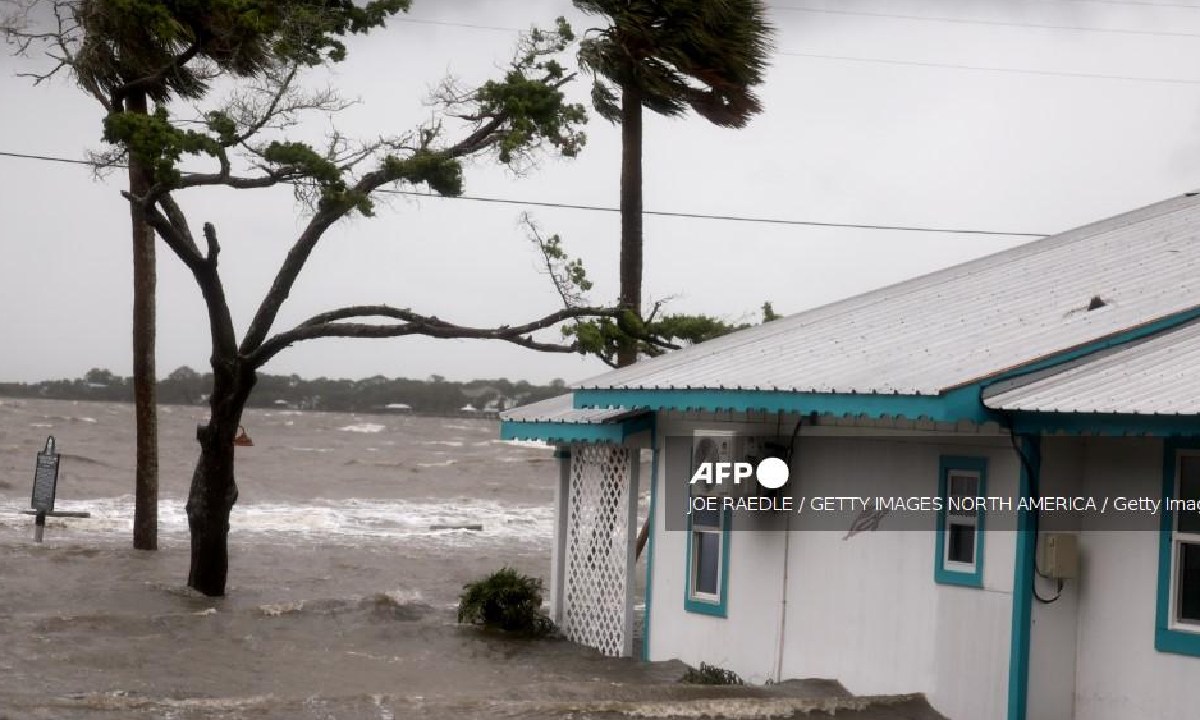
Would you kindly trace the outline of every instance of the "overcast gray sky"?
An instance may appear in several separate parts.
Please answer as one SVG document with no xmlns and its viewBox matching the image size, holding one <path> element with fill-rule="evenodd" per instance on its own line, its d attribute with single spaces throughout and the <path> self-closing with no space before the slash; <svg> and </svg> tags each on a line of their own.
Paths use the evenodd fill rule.
<svg viewBox="0 0 1200 720">
<path fill-rule="evenodd" d="M 839 0 L 785 0 L 771 5 L 778 52 L 761 95 L 767 110 L 742 131 L 715 129 L 699 119 L 646 120 L 646 209 L 852 223 L 972 228 L 1019 232 L 1055 232 L 1200 187 L 1200 9 L 1111 0 Z M 129 374 L 131 275 L 127 209 L 118 194 L 123 176 L 96 182 L 85 168 L 0 157 L 0 381 L 78 376 L 94 365 Z M 338 225 L 318 250 L 280 318 L 287 325 L 331 306 L 385 302 L 480 326 L 520 322 L 556 309 L 556 300 L 518 223 L 522 208 L 457 200 L 396 201 L 371 218 Z M 750 320 L 765 299 L 788 314 L 1024 242 L 1021 238 L 824 228 L 647 217 L 644 294 L 651 299 L 676 296 L 672 309 Z M 448 71 L 469 80 L 484 80 L 508 55 L 516 35 L 505 29 L 399 22 L 371 37 L 350 42 L 350 58 L 331 73 L 343 94 L 363 100 L 338 121 L 341 130 L 363 136 L 400 132 L 426 118 L 420 99 Z M 490 343 L 402 339 L 316 342 L 298 346 L 273 360 L 266 372 L 351 378 L 369 375 L 578 379 L 604 369 L 599 362 Z M 288 192 L 213 192 L 188 204 L 194 224 L 211 219 L 223 235 L 222 266 L 235 317 L 243 329 L 302 221 Z M 0 150 L 77 157 L 100 146 L 100 109 L 65 80 L 35 88 L 15 74 L 31 66 L 7 56 L 0 60 Z M 619 170 L 618 129 L 593 118 L 586 151 L 575 161 L 550 161 L 524 179 L 481 165 L 468 174 L 467 194 L 553 202 L 616 205 Z M 159 374 L 183 365 L 206 369 L 209 343 L 199 292 L 177 259 L 159 246 Z M 562 234 L 570 252 L 583 257 L 596 284 L 593 299 L 612 302 L 617 292 L 618 217 L 612 213 L 533 208 L 544 229 Z M 411 19 L 516 28 L 573 12 L 567 0 L 415 0 Z M 578 30 L 591 21 L 573 15 Z"/>
</svg>

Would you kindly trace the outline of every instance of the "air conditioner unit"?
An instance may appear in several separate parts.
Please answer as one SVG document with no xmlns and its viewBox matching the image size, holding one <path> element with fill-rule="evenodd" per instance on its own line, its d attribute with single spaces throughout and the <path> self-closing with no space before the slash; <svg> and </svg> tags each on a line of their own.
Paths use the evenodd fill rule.
<svg viewBox="0 0 1200 720">
<path fill-rule="evenodd" d="M 711 464 L 714 470 L 718 464 L 742 462 L 741 437 L 736 431 L 714 430 L 698 430 L 693 433 L 692 460 L 688 482 L 705 463 Z M 713 482 L 699 481 L 690 484 L 692 495 L 706 497 L 739 495 L 744 493 L 747 480 L 743 480 L 741 484 L 735 484 L 731 476 L 717 482 L 714 472 Z"/>
</svg>

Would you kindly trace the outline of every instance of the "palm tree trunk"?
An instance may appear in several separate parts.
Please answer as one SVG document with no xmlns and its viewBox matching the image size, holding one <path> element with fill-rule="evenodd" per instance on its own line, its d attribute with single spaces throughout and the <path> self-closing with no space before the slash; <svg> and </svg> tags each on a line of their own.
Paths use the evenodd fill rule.
<svg viewBox="0 0 1200 720">
<path fill-rule="evenodd" d="M 155 550 L 157 545 L 158 454 L 156 411 L 155 347 L 156 341 L 155 296 L 156 285 L 155 238 L 153 230 L 148 224 L 140 207 L 130 203 L 133 253 L 133 372 L 136 436 L 135 502 L 133 541 L 134 549 Z M 131 154 L 128 175 L 130 194 L 142 197 L 148 191 L 151 180 L 149 169 L 136 156 Z M 147 114 L 147 100 L 144 93 L 132 93 L 127 99 L 126 108 L 129 112 Z"/>
<path fill-rule="evenodd" d="M 643 237 L 642 208 L 643 179 L 642 174 L 642 107 L 639 95 L 635 90 L 626 88 L 622 92 L 622 162 L 620 198 L 621 232 L 620 263 L 620 290 L 619 305 L 640 316 L 642 296 Z M 629 338 L 618 346 L 617 365 L 622 368 L 637 361 L 637 341 Z"/>
</svg>

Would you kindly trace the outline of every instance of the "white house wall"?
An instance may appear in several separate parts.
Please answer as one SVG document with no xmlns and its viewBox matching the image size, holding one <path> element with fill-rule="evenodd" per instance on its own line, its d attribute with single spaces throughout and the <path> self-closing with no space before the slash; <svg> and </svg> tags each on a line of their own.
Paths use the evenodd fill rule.
<svg viewBox="0 0 1200 720">
<path fill-rule="evenodd" d="M 1074 713 L 1077 646 L 1077 628 L 1079 585 L 1077 581 L 1066 581 L 1060 596 L 1049 605 L 1034 601 L 1031 608 L 1030 653 L 1028 684 L 1027 717 L 1033 720 L 1072 720 Z M 1051 437 L 1043 439 L 1040 479 L 1040 491 L 1045 496 L 1074 496 L 1082 494 L 1084 467 L 1084 440 L 1072 437 Z M 1035 577 L 1035 587 L 1040 597 L 1047 599 L 1055 597 L 1055 583 Z M 1079 525 L 1078 521 L 1060 529 L 1065 532 L 1079 532 Z"/>
<path fill-rule="evenodd" d="M 1014 548 L 1013 533 L 988 533 L 984 550 L 983 589 L 939 585 L 934 582 L 935 535 L 931 532 L 888 531 L 886 518 L 879 532 L 861 533 L 845 540 L 840 532 L 800 532 L 794 538 L 790 576 L 792 582 L 784 676 L 789 677 L 833 677 L 858 694 L 925 692 L 935 708 L 951 718 L 1003 719 L 1006 706 Z M 805 494 L 837 494 L 837 485 L 851 473 L 866 478 L 887 478 L 880 491 L 902 495 L 937 495 L 940 456 L 971 455 L 988 458 L 988 494 L 1006 494 L 1015 490 L 1019 468 L 1006 438 L 949 439 L 942 437 L 886 440 L 860 437 L 804 437 L 796 468 Z"/>
<path fill-rule="evenodd" d="M 1157 652 L 1154 646 L 1158 548 L 1159 538 L 1157 532 L 1097 531 L 1085 519 L 1081 540 L 1081 578 L 1079 586 L 1078 659 L 1076 674 L 1076 719 L 1081 720 L 1163 720 L 1196 717 L 1196 683 L 1200 678 L 1200 658 Z M 1146 439 L 1096 439 L 1087 441 L 1084 458 L 1088 493 L 1096 494 L 1161 496 L 1163 452 L 1161 441 Z"/>
<path fill-rule="evenodd" d="M 664 438 L 670 435 L 683 435 L 698 427 L 763 433 L 763 426 L 731 421 L 688 424 L 682 422 L 666 423 L 659 421 L 658 435 L 663 453 L 658 464 L 657 490 L 650 627 L 650 660 L 678 659 L 694 666 L 702 661 L 737 672 L 750 682 L 760 683 L 775 677 L 776 655 L 779 640 L 783 537 L 781 533 L 732 532 L 730 540 L 730 574 L 727 618 L 721 618 L 685 612 L 687 533 L 683 531 L 664 531 L 666 520 L 666 472 L 681 460 L 666 457 Z M 683 457 L 682 464 L 687 465 L 689 460 Z"/>
<path fill-rule="evenodd" d="M 989 532 L 984 551 L 984 587 L 972 588 L 937 585 L 934 580 L 935 535 L 931 532 L 889 531 L 864 532 L 844 540 L 845 532 L 804 530 L 804 516 L 795 516 L 789 549 L 787 621 L 782 621 L 783 533 L 732 532 L 727 619 L 690 614 L 683 610 L 687 533 L 663 531 L 665 502 L 658 503 L 650 650 L 652 660 L 677 658 L 694 665 L 703 661 L 730 669 L 757 683 L 771 678 L 816 677 L 837 679 L 853 693 L 925 692 L 936 709 L 954 719 L 999 720 L 1005 717 L 1009 655 L 1015 534 Z M 929 433 L 881 438 L 878 432 L 840 428 L 804 428 L 793 462 L 793 475 L 805 495 L 839 495 L 839 484 L 851 475 L 887 480 L 878 484 L 881 494 L 937 495 L 940 455 L 985 456 L 988 460 L 988 494 L 1010 494 L 1017 490 L 1019 467 L 1007 437 L 965 435 L 958 437 Z M 659 438 L 715 424 L 659 423 Z M 785 640 L 781 666 L 778 651 L 781 624 Z M 666 463 L 660 461 L 659 490 L 661 498 Z"/>
</svg>

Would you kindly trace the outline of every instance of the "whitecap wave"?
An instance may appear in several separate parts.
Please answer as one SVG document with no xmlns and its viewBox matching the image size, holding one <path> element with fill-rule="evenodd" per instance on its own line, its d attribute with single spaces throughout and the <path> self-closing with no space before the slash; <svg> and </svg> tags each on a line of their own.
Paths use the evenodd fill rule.
<svg viewBox="0 0 1200 720">
<path fill-rule="evenodd" d="M 363 433 L 378 433 L 385 430 L 387 426 L 373 423 L 361 423 L 341 427 L 337 429 L 344 432 Z"/>
<path fill-rule="evenodd" d="M 277 503 L 235 504 L 230 522 L 232 539 L 248 535 L 264 537 L 298 538 L 356 542 L 363 539 L 423 541 L 439 545 L 484 545 L 501 540 L 545 542 L 553 536 L 553 510 L 550 506 L 508 504 L 492 500 L 461 498 L 435 502 L 422 501 L 353 499 L 345 500 L 317 499 L 307 503 Z M 90 518 L 49 518 L 48 537 L 126 539 L 132 527 L 134 497 L 127 495 L 111 498 L 75 499 L 58 509 L 90 512 Z M 183 498 L 162 498 L 158 506 L 159 534 L 166 539 L 186 536 L 188 526 Z M 28 531 L 32 526 L 32 517 L 21 514 L 28 501 L 0 501 L 0 529 Z M 482 525 L 479 531 L 445 531 L 446 526 Z"/>
<path fill-rule="evenodd" d="M 505 444 L 510 446 L 531 449 L 539 449 L 554 450 L 554 445 L 538 440 L 494 440 L 493 443 Z"/>
<path fill-rule="evenodd" d="M 459 461 L 455 459 L 449 459 L 444 461 L 435 462 L 417 463 L 417 467 L 425 468 L 446 467 L 457 463 Z"/>
</svg>

